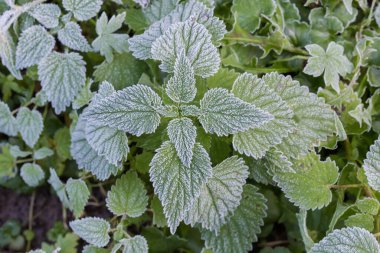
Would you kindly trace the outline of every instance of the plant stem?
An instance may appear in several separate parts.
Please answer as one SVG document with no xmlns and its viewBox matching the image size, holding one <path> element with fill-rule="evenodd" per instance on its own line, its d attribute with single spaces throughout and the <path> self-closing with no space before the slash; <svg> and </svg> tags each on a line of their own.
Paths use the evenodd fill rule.
<svg viewBox="0 0 380 253">
<path fill-rule="evenodd" d="M 27 162 L 32 162 L 35 160 L 32 158 L 28 158 L 26 159 L 21 159 L 16 161 L 16 164 L 26 163 Z"/>
<path fill-rule="evenodd" d="M 291 57 L 285 58 L 281 58 L 277 60 L 272 61 L 269 63 L 283 62 L 290 61 L 298 59 L 302 59 L 305 60 L 309 59 L 309 57 L 304 55 L 296 55 Z"/>
<path fill-rule="evenodd" d="M 31 231 L 32 231 L 33 226 L 33 222 L 34 214 L 33 216 L 34 211 L 35 195 L 35 190 L 32 194 L 29 207 L 28 218 L 28 230 Z M 28 240 L 27 243 L 26 250 L 27 252 L 30 251 L 31 247 L 31 244 L 32 240 Z"/>
<path fill-rule="evenodd" d="M 359 188 L 364 186 L 361 184 L 349 184 L 347 185 L 330 185 L 330 189 L 340 189 L 355 188 Z"/>
</svg>

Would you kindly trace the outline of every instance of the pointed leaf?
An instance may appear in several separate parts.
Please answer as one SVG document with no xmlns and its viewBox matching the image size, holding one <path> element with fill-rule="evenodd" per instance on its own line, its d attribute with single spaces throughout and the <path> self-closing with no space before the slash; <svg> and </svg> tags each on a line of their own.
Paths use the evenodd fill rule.
<svg viewBox="0 0 380 253">
<path fill-rule="evenodd" d="M 34 146 L 37 142 L 43 129 L 43 119 L 41 113 L 35 110 L 30 110 L 26 107 L 21 107 L 17 115 L 16 121 L 17 121 L 18 128 L 24 141 L 29 147 L 33 148 Z"/>
<path fill-rule="evenodd" d="M 65 186 L 61 181 L 56 173 L 56 172 L 54 169 L 50 168 L 50 176 L 48 180 L 48 182 L 53 188 L 63 205 L 67 208 L 71 207 L 70 206 L 70 203 L 68 199 L 68 197 L 65 190 Z"/>
<path fill-rule="evenodd" d="M 247 130 L 247 131 L 235 134 L 233 138 L 233 143 L 234 149 L 243 154 L 257 158 L 263 157 L 268 150 L 281 142 L 283 138 L 288 136 L 288 134 L 294 130 L 295 124 L 293 120 L 293 113 L 289 106 L 262 80 L 250 74 L 246 73 L 238 77 L 233 86 L 233 92 L 235 96 L 253 105 L 258 108 L 268 112 L 274 116 L 274 119 L 256 128 Z"/>
<path fill-rule="evenodd" d="M 12 114 L 7 104 L 1 101 L 0 102 L 0 132 L 10 136 L 16 136 L 18 131 L 17 124 L 17 122 L 15 118 Z"/>
<path fill-rule="evenodd" d="M 201 236 L 204 241 L 205 239 L 205 246 L 212 249 L 214 252 L 223 253 L 234 253 L 247 252 L 252 250 L 252 242 L 257 241 L 257 236 L 255 236 L 261 232 L 260 226 L 264 224 L 263 219 L 266 215 L 267 207 L 265 198 L 262 194 L 258 193 L 258 188 L 248 184 L 244 186 L 243 191 L 242 199 L 239 206 L 238 206 L 233 215 L 228 218 L 228 222 L 222 226 L 217 234 L 207 230 L 202 230 Z"/>
<path fill-rule="evenodd" d="M 179 1 L 180 0 L 154 0 L 156 1 L 152 1 L 152 2 L 147 8 L 143 9 L 144 16 L 149 20 L 150 24 L 160 20 L 166 16 L 172 11 L 175 9 Z"/>
<path fill-rule="evenodd" d="M 71 209 L 76 217 L 79 218 L 90 196 L 90 193 L 86 184 L 82 179 L 74 179 L 70 178 L 67 182 L 65 188 L 66 186 L 66 190 L 71 206 L 70 204 Z"/>
<path fill-rule="evenodd" d="M 70 226 L 74 233 L 76 234 L 88 243 L 92 244 L 99 247 L 103 247 L 107 245 L 110 239 L 109 233 L 110 231 L 110 224 L 105 220 L 100 218 L 94 217 L 87 217 L 89 218 L 84 218 L 76 220 L 70 222 Z"/>
<path fill-rule="evenodd" d="M 184 117 L 185 118 L 180 118 L 171 120 L 168 125 L 167 131 L 168 131 L 169 138 L 173 143 L 177 152 L 177 154 L 181 161 L 186 167 L 190 167 L 192 161 L 193 155 L 193 150 L 196 140 L 196 128 L 193 124 L 192 120 L 188 118 Z"/>
<path fill-rule="evenodd" d="M 84 21 L 88 20 L 96 15 L 99 11 L 101 7 L 103 1 L 101 0 L 63 0 L 62 2 L 63 6 L 67 11 L 71 11 L 74 15 L 75 18 L 80 21 Z"/>
<path fill-rule="evenodd" d="M 146 239 L 142 236 L 138 235 L 131 238 L 125 239 L 120 240 L 113 248 L 111 252 L 112 253 L 116 253 L 118 249 L 122 247 L 124 248 L 122 252 L 129 253 L 148 253 L 148 245 Z"/>
<path fill-rule="evenodd" d="M 126 214 L 130 217 L 138 217 L 142 215 L 145 211 L 148 204 L 148 198 L 146 189 L 145 189 L 143 181 L 139 179 L 136 172 L 129 171 L 118 179 L 114 185 L 111 188 L 107 195 L 106 203 L 108 208 L 113 214 L 121 216 Z"/>
<path fill-rule="evenodd" d="M 212 171 L 210 159 L 207 153 L 201 145 L 196 143 L 193 150 L 194 154 L 190 168 L 184 166 L 177 155 L 174 144 L 170 142 L 164 142 L 159 149 L 151 162 L 150 177 L 155 191 L 164 207 L 164 213 L 171 232 L 173 235 L 181 220 L 183 220 L 185 214 L 191 207 L 194 201 L 200 194 L 202 186 L 208 179 L 211 175 Z"/>
<path fill-rule="evenodd" d="M 162 103 L 161 99 L 150 87 L 138 84 L 126 88 L 115 93 L 110 96 L 99 101 L 97 104 L 90 108 L 86 115 L 90 122 L 94 122 L 128 132 L 134 135 L 139 136 L 144 133 L 154 133 L 160 122 L 160 115 L 155 111 Z"/>
<path fill-rule="evenodd" d="M 82 31 L 80 27 L 77 23 L 71 22 L 67 22 L 69 23 L 66 23 L 65 27 L 58 31 L 58 38 L 61 43 L 66 46 L 74 50 L 85 52 L 91 51 L 92 49 L 90 45 L 88 43 L 86 38 L 82 35 Z"/>
<path fill-rule="evenodd" d="M 368 184 L 375 190 L 380 192 L 380 136 L 370 148 L 369 152 L 367 152 L 363 167 L 367 178 L 368 180 Z"/>
<path fill-rule="evenodd" d="M 43 180 L 45 176 L 45 174 L 41 167 L 37 164 L 27 163 L 25 165 L 24 163 L 20 170 L 20 174 L 22 178 L 26 184 L 32 187 L 38 186 L 38 185 L 42 179 Z"/>
<path fill-rule="evenodd" d="M 233 156 L 225 160 L 213 168 L 213 175 L 203 187 L 200 195 L 194 203 L 192 208 L 188 212 L 185 221 L 193 226 L 197 223 L 201 223 L 202 228 L 213 231 L 217 233 L 220 227 L 227 222 L 227 215 L 232 214 L 239 205 L 243 191 L 243 186 L 248 175 L 248 167 L 244 164 L 244 160 L 235 156 Z"/>
<path fill-rule="evenodd" d="M 61 11 L 58 5 L 54 4 L 40 4 L 28 11 L 29 14 L 44 26 L 47 28 L 54 28 L 58 26 L 59 22 L 59 18 L 61 15 Z"/>
<path fill-rule="evenodd" d="M 20 71 L 16 68 L 16 62 L 15 64 L 16 58 L 16 47 L 12 37 L 11 36 L 8 32 L 4 32 L 0 31 L 0 54 L 1 62 L 16 79 L 21 80 L 22 78 Z"/>
<path fill-rule="evenodd" d="M 237 133 L 248 130 L 248 129 L 258 127 L 267 122 L 273 119 L 272 115 L 253 106 L 236 97 L 226 89 L 218 88 L 208 90 L 200 102 L 201 110 L 201 115 L 198 117 L 201 123 L 206 132 L 218 134 L 216 135 L 221 136 Z"/>
<path fill-rule="evenodd" d="M 86 72 L 85 63 L 80 55 L 76 53 L 63 53 L 53 52 L 41 61 L 38 67 L 38 73 L 42 88 L 45 92 L 55 111 L 58 114 L 65 110 L 75 98 L 85 84 L 86 78 Z"/>
<path fill-rule="evenodd" d="M 37 160 L 40 160 L 53 155 L 54 153 L 54 151 L 49 148 L 45 147 L 41 148 L 35 151 L 33 155 L 33 158 Z"/>
</svg>

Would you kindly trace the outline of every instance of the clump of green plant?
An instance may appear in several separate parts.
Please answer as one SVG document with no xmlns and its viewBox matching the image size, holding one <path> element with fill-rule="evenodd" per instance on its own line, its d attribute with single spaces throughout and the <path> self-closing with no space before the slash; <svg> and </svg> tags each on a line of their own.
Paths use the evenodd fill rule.
<svg viewBox="0 0 380 253">
<path fill-rule="evenodd" d="M 5 134 L 0 161 L 0 184 L 15 189 L 21 184 L 29 192 L 49 184 L 62 203 L 64 212 L 69 209 L 75 219 L 63 224 L 49 242 L 33 252 L 210 252 L 221 253 L 258 251 L 263 252 L 380 252 L 379 238 L 380 145 L 379 132 L 380 42 L 379 38 L 380 6 L 374 1 L 309 0 L 305 3 L 295 0 L 233 0 L 229 1 L 195 0 L 122 0 L 104 1 L 99 0 L 19 1 L 6 0 L 0 8 L 0 55 L 4 68 L 0 74 L 3 100 L 0 104 L 0 132 Z M 88 216 L 85 209 L 89 205 L 106 208 L 113 218 Z M 100 203 L 93 193 L 98 187 L 106 200 Z M 76 248 L 79 237 L 87 244 L 82 250 Z M 33 236 L 28 236 L 26 250 L 29 251 Z M 33 220 L 29 220 L 28 233 L 32 233 Z"/>
</svg>

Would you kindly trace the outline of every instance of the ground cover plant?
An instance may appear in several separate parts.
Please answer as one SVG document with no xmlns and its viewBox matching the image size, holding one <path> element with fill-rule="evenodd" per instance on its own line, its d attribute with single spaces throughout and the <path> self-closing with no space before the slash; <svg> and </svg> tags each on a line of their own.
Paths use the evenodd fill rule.
<svg viewBox="0 0 380 253">
<path fill-rule="evenodd" d="M 0 0 L 0 238 L 0 252 L 67 253 L 81 252 L 88 253 L 200 252 L 209 253 L 259 252 L 263 253 L 324 252 L 378 253 L 380 233 L 380 3 L 375 0 L 111 0 Z"/>
</svg>

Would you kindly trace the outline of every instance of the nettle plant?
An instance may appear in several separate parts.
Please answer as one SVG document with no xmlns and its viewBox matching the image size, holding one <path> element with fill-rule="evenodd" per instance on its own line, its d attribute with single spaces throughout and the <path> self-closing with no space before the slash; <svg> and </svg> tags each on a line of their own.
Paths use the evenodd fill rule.
<svg viewBox="0 0 380 253">
<path fill-rule="evenodd" d="M 316 244 L 310 235 L 307 226 L 307 211 L 325 208 L 333 201 L 333 189 L 345 188 L 340 181 L 343 174 L 334 161 L 316 154 L 317 148 L 335 146 L 337 142 L 345 140 L 347 136 L 339 116 L 325 100 L 329 101 L 329 93 L 325 90 L 320 92 L 320 97 L 291 77 L 274 72 L 259 76 L 246 72 L 238 73 L 221 67 L 221 57 L 218 48 L 227 31 L 224 22 L 213 14 L 212 1 L 138 1 L 149 25 L 139 34 L 115 33 L 121 28 L 128 14 L 123 12 L 108 18 L 104 11 L 95 22 L 96 37 L 90 45 L 83 33 L 80 24 L 97 16 L 103 4 L 101 0 L 62 0 L 62 6 L 37 0 L 18 5 L 8 0 L 9 9 L 0 16 L 0 55 L 3 64 L 16 79 L 23 79 L 23 69 L 35 68 L 42 89 L 36 95 L 12 111 L 6 103 L 0 101 L 0 131 L 11 137 L 19 135 L 29 148 L 26 152 L 17 145 L 4 145 L 2 152 L 7 170 L 1 170 L 1 176 L 11 177 L 18 173 L 28 186 L 35 187 L 44 181 L 46 171 L 39 166 L 39 161 L 53 155 L 53 150 L 39 143 L 49 102 L 57 115 L 72 107 L 70 131 L 61 132 L 57 138 L 70 138 L 70 154 L 82 172 L 63 183 L 55 169 L 50 168 L 48 181 L 65 207 L 72 211 L 76 219 L 69 223 L 70 228 L 87 243 L 82 252 L 148 252 L 148 241 L 144 236 L 128 231 L 128 220 L 142 218 L 147 213 L 153 213 L 153 226 L 168 227 L 171 234 L 175 233 L 182 222 L 198 230 L 204 243 L 203 252 L 249 252 L 260 233 L 268 212 L 267 199 L 262 192 L 267 185 L 278 187 L 299 210 L 297 217 L 301 236 L 307 252 L 380 252 L 380 247 L 373 235 L 359 223 L 364 222 L 372 223 L 380 205 L 374 197 L 361 198 L 349 206 L 343 205 L 335 212 L 326 237 Z M 86 76 L 86 63 L 81 53 L 98 53 L 105 57 L 104 65 L 118 62 L 118 54 L 129 53 L 138 59 L 148 62 L 151 69 L 163 77 L 164 82 L 157 84 L 142 75 L 138 82 L 121 89 L 109 80 L 101 81 L 96 92 L 91 91 L 92 80 Z M 331 41 L 325 49 L 316 44 L 307 45 L 307 63 L 303 71 L 310 76 L 323 76 L 325 84 L 337 92 L 343 92 L 340 79 L 353 71 L 355 67 L 344 54 L 344 47 Z M 111 221 L 98 217 L 81 217 L 91 195 L 88 179 L 93 177 L 101 182 L 111 179 L 112 184 L 106 195 L 106 206 L 114 216 Z M 364 173 L 371 188 L 380 192 L 380 139 L 371 147 L 363 166 Z M 244 1 L 235 1 L 232 8 L 237 26 L 254 32 L 261 24 L 255 15 L 248 23 L 244 18 Z M 273 15 L 276 1 L 265 1 L 257 7 L 268 17 Z M 138 149 L 148 151 L 139 155 L 149 171 L 148 175 L 135 166 L 137 159 L 131 158 Z M 335 229 L 336 222 L 350 209 L 356 212 L 346 220 L 347 228 Z M 224 159 L 214 158 L 219 151 Z M 18 24 L 21 28 L 9 31 Z M 22 164 L 19 173 L 17 164 Z M 100 65 L 98 72 L 104 71 Z"/>
</svg>

